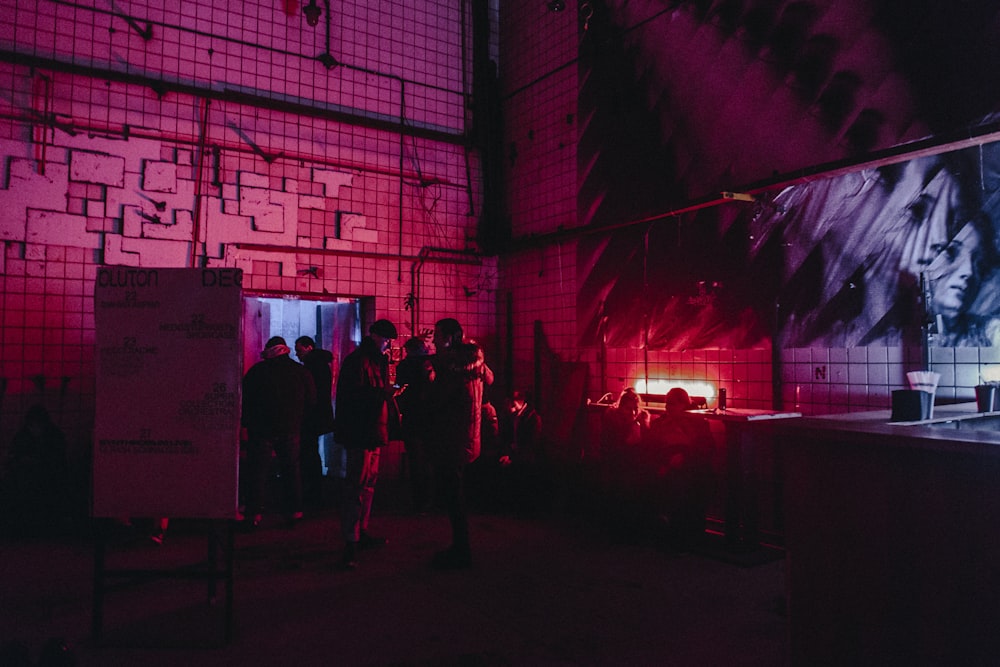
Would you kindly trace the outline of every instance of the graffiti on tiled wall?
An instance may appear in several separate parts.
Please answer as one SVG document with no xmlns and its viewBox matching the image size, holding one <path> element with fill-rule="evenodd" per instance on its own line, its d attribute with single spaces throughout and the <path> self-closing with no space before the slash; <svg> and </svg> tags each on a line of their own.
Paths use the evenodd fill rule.
<svg viewBox="0 0 1000 667">
<path fill-rule="evenodd" d="M 36 160 L 14 157 L 7 160 L 5 204 L 0 210 L 0 240 L 84 248 L 100 253 L 105 264 L 136 266 L 190 266 L 195 232 L 196 187 L 193 150 L 166 148 L 161 142 L 131 139 L 128 143 L 102 139 L 87 139 L 65 146 L 66 163 L 47 161 L 42 171 Z M 306 182 L 284 177 L 280 189 L 272 189 L 269 175 L 247 171 L 236 171 L 236 180 L 201 198 L 204 221 L 200 224 L 197 256 L 207 256 L 209 265 L 235 266 L 249 270 L 254 254 L 235 247 L 241 243 L 288 247 L 346 249 L 356 242 L 378 242 L 378 232 L 368 227 L 365 214 L 346 212 L 336 216 L 338 224 L 330 226 L 319 239 L 299 236 L 299 218 L 304 212 L 334 209 L 342 188 L 351 188 L 358 174 L 312 167 L 305 170 Z M 281 262 L 286 275 L 295 275 L 295 254 L 268 253 L 268 260 Z M 6 156 L 17 155 L 19 146 L 0 144 L 0 153 Z"/>
</svg>

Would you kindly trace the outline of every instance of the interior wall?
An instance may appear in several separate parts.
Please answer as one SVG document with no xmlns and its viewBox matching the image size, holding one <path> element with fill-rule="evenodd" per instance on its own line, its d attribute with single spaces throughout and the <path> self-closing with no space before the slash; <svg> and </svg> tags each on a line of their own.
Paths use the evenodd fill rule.
<svg viewBox="0 0 1000 667">
<path fill-rule="evenodd" d="M 863 152 L 927 138 L 935 129 L 947 135 L 944 117 L 988 125 L 982 114 L 997 101 L 965 95 L 947 104 L 928 92 L 913 54 L 883 57 L 903 47 L 893 9 L 861 0 L 853 2 L 772 3 L 766 13 L 751 3 L 576 2 L 559 14 L 531 1 L 507 3 L 501 13 L 501 33 L 511 40 L 501 49 L 506 96 L 508 175 L 516 253 L 504 259 L 503 281 L 513 304 L 511 336 L 519 385 L 533 371 L 529 334 L 533 323 L 556 331 L 575 330 L 579 343 L 553 346 L 569 360 L 580 360 L 590 368 L 589 399 L 649 380 L 727 388 L 731 406 L 796 409 L 811 414 L 889 407 L 892 390 L 907 387 L 905 372 L 923 367 L 925 352 L 909 340 L 848 347 L 828 328 L 829 339 L 771 351 L 774 315 L 764 307 L 756 325 L 763 334 L 748 342 L 705 325 L 703 340 L 669 341 L 670 327 L 700 324 L 691 313 L 648 312 L 650 302 L 669 294 L 669 281 L 633 281 L 612 294 L 615 281 L 642 268 L 635 256 L 611 251 L 612 237 L 579 230 L 593 222 L 614 227 L 650 218 L 648 224 L 631 227 L 664 232 L 633 244 L 672 243 L 705 230 L 700 216 L 657 215 L 700 196 L 719 198 L 714 225 L 738 237 L 733 210 L 768 206 L 723 200 L 720 192 L 829 161 L 840 165 Z M 779 285 L 783 258 L 759 255 L 759 271 L 730 271 L 733 244 L 678 252 L 655 261 L 654 273 L 669 274 L 685 263 L 725 273 L 725 286 L 743 289 L 772 310 L 781 297 L 759 289 L 761 276 Z M 930 352 L 930 367 L 942 375 L 937 394 L 941 400 L 969 400 L 994 361 L 993 347 L 954 346 L 938 335 Z M 963 21 L 969 21 L 970 51 L 993 63 L 989 34 L 964 11 L 943 20 L 932 2 L 901 11 L 915 30 L 950 45 Z M 576 269 L 572 298 L 551 277 L 552 257 L 571 247 L 574 256 L 561 264 Z M 574 96 L 576 133 L 571 146 L 553 131 L 567 94 Z M 608 299 L 618 308 L 617 322 L 626 333 L 609 344 L 598 304 Z M 644 317 L 663 317 L 658 350 L 651 348 L 642 333 Z M 593 301 L 593 318 L 563 312 L 567 302 L 583 294 Z M 697 292 L 695 280 L 685 300 L 706 304 L 716 295 Z M 616 57 L 634 67 L 609 76 L 605 71 Z M 779 239 L 798 254 L 805 246 L 801 237 Z M 559 195 L 564 189 L 576 192 L 574 205 Z M 642 113 L 628 112 L 627 101 L 637 101 Z M 635 135 L 639 128 L 654 130 L 639 141 Z M 736 332 L 744 323 L 737 317 L 728 331 Z M 948 48 L 942 57 L 966 59 Z"/>
<path fill-rule="evenodd" d="M 0 441 L 4 447 L 29 405 L 44 402 L 84 459 L 89 447 L 94 398 L 92 295 L 97 266 L 146 267 L 223 266 L 242 268 L 245 289 L 252 292 L 320 299 L 376 297 L 379 317 L 393 319 L 403 336 L 430 328 L 439 317 L 457 317 L 473 337 L 490 338 L 495 330 L 496 261 L 477 255 L 476 225 L 482 194 L 477 154 L 465 145 L 469 64 L 464 13 L 453 4 L 387 0 L 375 8 L 363 0 L 330 3 L 331 17 L 310 28 L 301 14 L 301 4 L 264 1 L 167 3 L 137 0 L 117 9 L 69 0 L 0 0 L 0 279 L 4 345 L 0 351 Z M 423 265 L 417 286 L 412 273 L 427 247 L 441 250 Z M 413 302 L 420 304 L 418 321 L 411 320 Z"/>
<path fill-rule="evenodd" d="M 513 236 L 519 238 L 577 227 L 577 138 L 582 119 L 578 118 L 576 101 L 578 85 L 575 61 L 582 28 L 572 2 L 564 12 L 550 12 L 544 2 L 517 0 L 500 4 L 500 65 L 505 136 L 505 189 Z M 560 244 L 518 244 L 500 260 L 502 335 L 512 357 L 507 362 L 509 385 L 515 389 L 541 391 L 536 375 L 541 361 L 536 354 L 536 331 L 540 329 L 546 349 L 565 362 L 579 359 L 575 305 L 577 287 L 576 242 Z M 562 405 L 554 396 L 538 397 L 541 405 Z M 548 422 L 573 418 L 573 414 L 546 414 Z M 566 387 L 553 382 L 554 392 L 566 391 Z"/>
</svg>

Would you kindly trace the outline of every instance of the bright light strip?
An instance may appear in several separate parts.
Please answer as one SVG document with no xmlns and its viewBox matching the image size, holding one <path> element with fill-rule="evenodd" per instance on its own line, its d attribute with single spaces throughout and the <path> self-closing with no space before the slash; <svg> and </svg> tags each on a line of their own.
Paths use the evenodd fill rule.
<svg viewBox="0 0 1000 667">
<path fill-rule="evenodd" d="M 982 382 L 1000 382 L 1000 366 L 989 366 L 981 369 Z"/>
<path fill-rule="evenodd" d="M 716 390 L 714 386 L 707 382 L 689 381 L 685 382 L 681 382 L 669 380 L 650 380 L 647 387 L 647 383 L 645 379 L 638 379 L 634 385 L 637 392 L 641 394 L 664 395 L 672 388 L 679 387 L 685 389 L 690 396 L 704 396 L 707 400 L 714 398 L 716 394 Z"/>
</svg>

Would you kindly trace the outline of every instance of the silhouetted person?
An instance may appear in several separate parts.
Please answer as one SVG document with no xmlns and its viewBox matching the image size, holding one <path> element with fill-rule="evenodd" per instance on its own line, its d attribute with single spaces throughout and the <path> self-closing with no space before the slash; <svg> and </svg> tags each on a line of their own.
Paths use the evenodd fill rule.
<svg viewBox="0 0 1000 667">
<path fill-rule="evenodd" d="M 452 532 L 452 543 L 448 548 L 436 554 L 432 563 L 434 567 L 445 569 L 467 568 L 472 564 L 464 485 L 465 467 L 479 456 L 481 445 L 482 403 L 484 385 L 493 383 L 493 373 L 486 364 L 480 346 L 464 340 L 462 327 L 454 318 L 445 318 L 436 323 L 434 331 L 435 354 L 432 358 L 434 376 L 431 388 L 431 401 L 433 420 L 432 444 L 441 496 L 448 511 Z"/>
<path fill-rule="evenodd" d="M 497 409 L 489 399 L 488 392 L 485 391 L 482 399 L 480 436 L 481 444 L 479 457 L 468 465 L 465 472 L 464 485 L 468 502 L 480 510 L 489 511 L 497 511 L 505 508 L 507 499 L 503 483 L 501 466 L 499 460 L 501 455 L 500 432 L 500 421 Z"/>
<path fill-rule="evenodd" d="M 295 343 L 296 355 L 312 376 L 316 391 L 316 404 L 304 415 L 301 440 L 300 465 L 304 504 L 316 509 L 323 505 L 323 488 L 322 461 L 319 451 L 319 437 L 333 431 L 334 421 L 332 402 L 332 366 L 333 356 L 331 352 L 316 347 L 314 339 L 308 336 L 300 336 Z"/>
<path fill-rule="evenodd" d="M 624 390 L 616 403 L 605 411 L 602 420 L 600 436 L 599 456 L 605 479 L 612 486 L 630 483 L 627 478 L 633 468 L 639 445 L 643 442 L 650 425 L 650 413 L 641 407 L 641 399 L 635 390 L 631 387 Z"/>
<path fill-rule="evenodd" d="M 655 475 L 651 496 L 656 510 L 662 511 L 671 537 L 682 543 L 687 543 L 699 537 L 704 531 L 705 515 L 711 492 L 713 479 L 712 462 L 714 443 L 708 422 L 701 416 L 688 412 L 691 405 L 690 398 L 684 389 L 672 388 L 665 397 L 665 413 L 651 424 L 645 449 L 644 468 Z"/>
<path fill-rule="evenodd" d="M 542 422 L 541 417 L 529 403 L 525 393 L 519 390 L 513 392 L 508 402 L 508 408 L 501 440 L 501 453 L 499 461 L 504 477 L 503 492 L 510 507 L 516 510 L 533 512 L 538 510 L 543 498 L 546 485 L 550 485 L 550 480 L 545 479 L 548 474 L 548 462 L 541 437 Z"/>
<path fill-rule="evenodd" d="M 37 403 L 28 409 L 21 426 L 13 436 L 4 485 L 6 498 L 4 512 L 16 530 L 38 533 L 51 531 L 69 517 L 72 487 L 68 468 L 66 439 L 62 431 L 52 420 L 47 410 Z"/>
<path fill-rule="evenodd" d="M 336 390 L 336 440 L 346 451 L 346 469 L 340 510 L 341 530 L 346 545 L 338 566 L 342 569 L 353 569 L 357 567 L 357 550 L 385 544 L 386 540 L 369 534 L 368 528 L 379 468 L 380 449 L 389 443 L 387 401 L 394 391 L 388 381 L 388 359 L 386 353 L 392 340 L 397 337 L 396 327 L 389 320 L 381 319 L 373 323 L 357 348 L 344 358 L 339 372 Z"/>
<path fill-rule="evenodd" d="M 650 413 L 641 407 L 641 399 L 635 390 L 631 387 L 624 390 L 615 404 L 604 412 L 601 427 L 597 477 L 600 481 L 600 502 L 598 510 L 613 532 L 619 532 L 626 536 L 633 535 L 642 522 L 643 502 L 638 484 L 642 470 L 639 462 L 641 447 L 649 428 Z"/>
<path fill-rule="evenodd" d="M 277 460 L 281 479 L 282 509 L 288 521 L 293 523 L 302 517 L 302 493 L 299 458 L 301 433 L 304 415 L 315 405 L 316 393 L 312 377 L 304 367 L 290 359 L 290 350 L 282 337 L 276 336 L 268 340 L 262 353 L 263 360 L 253 365 L 243 378 L 242 422 L 247 431 L 247 476 L 246 495 L 249 526 L 255 527 L 261 523 L 273 451 Z"/>
<path fill-rule="evenodd" d="M 404 343 L 405 356 L 396 367 L 397 403 L 401 413 L 402 436 L 406 453 L 411 487 L 411 497 L 415 511 L 422 513 L 429 511 L 433 500 L 433 467 L 428 450 L 430 432 L 429 391 L 433 371 L 426 342 L 421 337 L 412 337 Z"/>
</svg>

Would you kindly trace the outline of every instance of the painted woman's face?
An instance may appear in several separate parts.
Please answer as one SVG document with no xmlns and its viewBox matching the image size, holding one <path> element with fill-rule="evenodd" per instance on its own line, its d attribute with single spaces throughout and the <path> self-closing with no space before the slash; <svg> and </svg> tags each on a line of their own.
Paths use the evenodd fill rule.
<svg viewBox="0 0 1000 667">
<path fill-rule="evenodd" d="M 928 274 L 930 280 L 931 298 L 930 310 L 933 314 L 953 318 L 965 308 L 973 296 L 976 278 L 976 261 L 981 240 L 978 230 L 970 223 L 961 229 L 953 240 L 930 248 L 935 255 L 929 267 Z"/>
<path fill-rule="evenodd" d="M 902 212 L 900 231 L 902 240 L 902 250 L 899 269 L 902 273 L 917 276 L 926 271 L 948 245 L 948 228 L 959 207 L 959 185 L 957 179 L 933 160 L 924 159 L 909 162 L 890 199 L 904 197 L 905 201 L 890 203 L 890 209 L 899 206 Z"/>
</svg>

